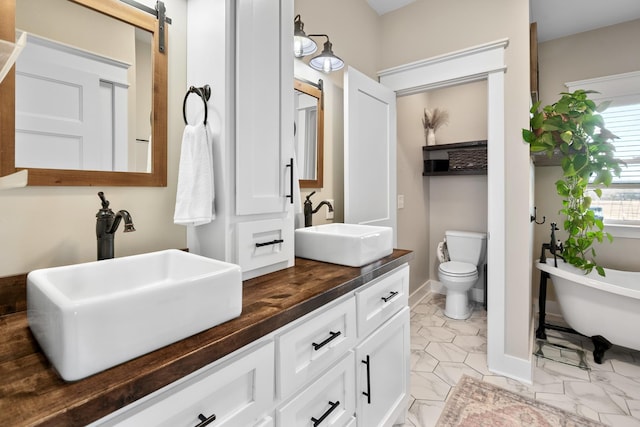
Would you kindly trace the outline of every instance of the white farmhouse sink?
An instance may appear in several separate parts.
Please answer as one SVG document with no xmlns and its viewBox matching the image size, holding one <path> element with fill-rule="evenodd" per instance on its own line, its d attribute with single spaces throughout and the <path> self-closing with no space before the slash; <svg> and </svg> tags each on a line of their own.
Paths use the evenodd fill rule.
<svg viewBox="0 0 640 427">
<path fill-rule="evenodd" d="M 393 250 L 393 241 L 392 228 L 377 226 L 337 223 L 295 229 L 295 253 L 297 257 L 354 267 L 360 267 L 391 254 Z"/>
<path fill-rule="evenodd" d="M 44 352 L 62 378 L 68 381 L 78 380 L 210 328 L 240 315 L 242 307 L 242 284 L 240 266 L 176 250 L 167 250 L 157 252 L 73 265 L 32 271 L 27 277 L 27 298 L 29 326 Z"/>
</svg>

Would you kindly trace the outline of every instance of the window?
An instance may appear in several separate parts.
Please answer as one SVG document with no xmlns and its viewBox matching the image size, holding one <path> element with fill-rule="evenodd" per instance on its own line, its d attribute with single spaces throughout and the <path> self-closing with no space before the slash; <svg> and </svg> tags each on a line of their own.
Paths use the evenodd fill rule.
<svg viewBox="0 0 640 427">
<path fill-rule="evenodd" d="M 626 163 L 620 177 L 615 177 L 611 186 L 603 189 L 601 198 L 594 197 L 592 208 L 597 214 L 603 216 L 607 228 L 612 234 L 630 237 L 625 233 L 620 233 L 620 229 L 627 231 L 632 227 L 636 235 L 640 229 L 640 72 L 634 72 L 588 80 L 573 82 L 566 84 L 570 92 L 579 89 L 598 91 L 589 97 L 597 103 L 611 101 L 610 106 L 602 114 L 606 127 L 619 138 L 613 141 L 616 146 L 616 156 Z"/>
</svg>

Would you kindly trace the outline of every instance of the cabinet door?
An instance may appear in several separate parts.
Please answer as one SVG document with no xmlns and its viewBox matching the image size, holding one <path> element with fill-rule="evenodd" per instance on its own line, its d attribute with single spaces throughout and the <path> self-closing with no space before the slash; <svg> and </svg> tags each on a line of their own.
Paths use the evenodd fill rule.
<svg viewBox="0 0 640 427">
<path fill-rule="evenodd" d="M 409 307 L 405 308 L 377 330 L 356 349 L 357 381 L 357 419 L 359 427 L 391 426 L 406 408 L 409 378 Z"/>
<path fill-rule="evenodd" d="M 272 341 L 261 347 L 234 358 L 223 365 L 205 369 L 181 383 L 169 385 L 147 400 L 130 408 L 126 408 L 123 412 L 103 423 L 96 425 L 117 426 L 125 426 L 192 427 L 215 415 L 215 422 L 211 425 L 230 427 L 254 425 L 262 417 L 271 410 L 274 399 L 273 383 L 274 379 L 274 346 Z"/>
<path fill-rule="evenodd" d="M 347 355 L 339 361 L 316 381 L 300 393 L 293 399 L 282 407 L 276 410 L 276 426 L 281 427 L 313 426 L 324 427 L 345 427 L 352 422 L 355 409 L 354 388 L 354 354 L 350 350 Z"/>
<path fill-rule="evenodd" d="M 238 0 L 237 4 L 236 35 L 236 214 L 244 215 L 287 212 L 293 200 L 292 195 L 292 165 L 288 166 L 291 162 L 293 150 L 293 54 L 291 46 L 293 34 L 293 0 Z"/>
</svg>

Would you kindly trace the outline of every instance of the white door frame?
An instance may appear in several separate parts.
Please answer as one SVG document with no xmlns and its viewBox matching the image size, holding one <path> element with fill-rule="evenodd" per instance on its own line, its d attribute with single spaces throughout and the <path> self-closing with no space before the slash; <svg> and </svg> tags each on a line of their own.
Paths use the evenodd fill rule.
<svg viewBox="0 0 640 427">
<path fill-rule="evenodd" d="M 520 380 L 531 382 L 532 374 L 531 359 L 523 359 L 514 357 L 505 353 L 506 329 L 506 312 L 505 308 L 507 255 L 505 250 L 506 242 L 506 194 L 505 187 L 507 167 L 505 153 L 505 50 L 508 45 L 508 39 L 502 39 L 497 41 L 380 71 L 378 75 L 381 83 L 395 91 L 398 96 L 416 94 L 427 90 L 487 79 L 488 101 L 488 192 L 488 258 L 487 262 L 488 288 L 488 305 L 487 362 L 490 370 Z"/>
</svg>

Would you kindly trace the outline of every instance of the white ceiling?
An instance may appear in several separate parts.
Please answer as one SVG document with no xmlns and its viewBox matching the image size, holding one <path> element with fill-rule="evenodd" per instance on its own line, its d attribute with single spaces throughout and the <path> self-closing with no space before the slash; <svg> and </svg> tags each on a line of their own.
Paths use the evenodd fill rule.
<svg viewBox="0 0 640 427">
<path fill-rule="evenodd" d="M 537 22 L 538 36 L 538 41 L 542 42 L 631 20 L 640 19 L 640 0 L 530 0 L 530 22 Z M 404 7 L 416 0 L 367 0 L 370 6 L 380 15 Z"/>
<path fill-rule="evenodd" d="M 538 41 L 542 42 L 574 34 L 620 23 L 640 18 L 640 1 L 636 0 L 530 0 L 530 22 L 537 22 Z"/>
</svg>

